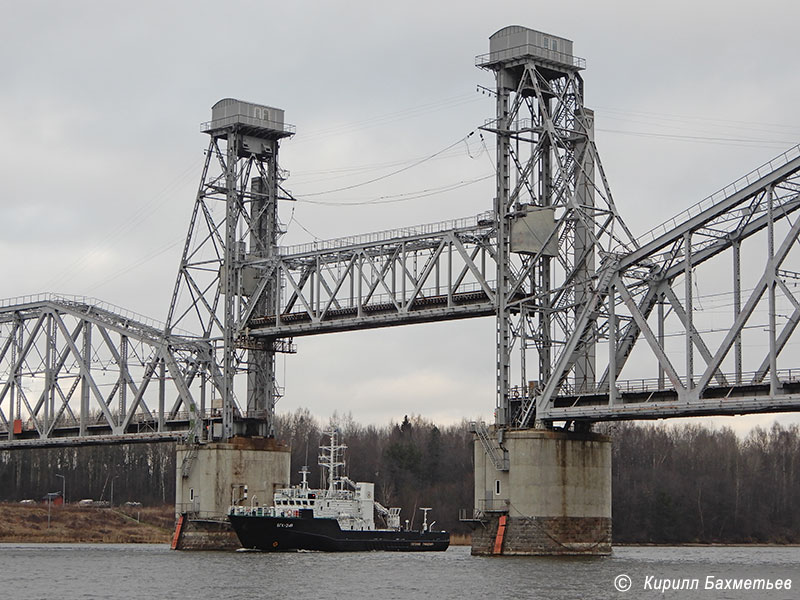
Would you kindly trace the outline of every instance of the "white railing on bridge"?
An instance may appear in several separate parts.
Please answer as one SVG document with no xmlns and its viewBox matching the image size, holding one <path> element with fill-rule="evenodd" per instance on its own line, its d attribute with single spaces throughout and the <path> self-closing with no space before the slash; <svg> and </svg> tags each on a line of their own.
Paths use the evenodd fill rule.
<svg viewBox="0 0 800 600">
<path fill-rule="evenodd" d="M 290 246 L 280 247 L 281 256 L 289 256 L 370 244 L 416 236 L 425 236 L 455 229 L 463 229 L 491 225 L 494 221 L 493 213 L 488 212 L 477 215 L 458 219 L 381 231 L 360 235 L 318 241 Z"/>
<path fill-rule="evenodd" d="M 188 422 L 192 419 L 222 419 L 221 409 L 213 409 L 202 412 L 179 411 L 172 415 L 165 415 L 164 423 Z M 129 427 L 143 426 L 150 427 L 155 427 L 159 417 L 155 410 L 149 415 L 145 412 L 137 412 L 130 418 Z M 54 428 L 59 429 L 79 428 L 82 419 L 61 414 L 56 421 Z M 108 426 L 108 422 L 102 412 L 87 418 L 86 423 L 89 427 L 96 426 Z M 22 430 L 27 432 L 36 431 L 36 424 L 30 416 L 23 416 Z M 118 413 L 112 412 L 115 421 L 119 421 Z M 247 413 L 247 417 L 253 417 L 255 410 Z M 0 431 L 6 431 L 4 425 L 0 422 Z M 4 383 L 1 379 L 0 386 Z"/>
<path fill-rule="evenodd" d="M 574 55 L 534 44 L 525 44 L 475 56 L 475 66 L 481 67 L 503 61 L 511 60 L 526 56 L 533 56 L 551 62 L 567 65 L 581 69 L 586 69 L 586 59 Z"/>
<path fill-rule="evenodd" d="M 797 145 L 709 196 L 687 209 L 639 236 L 637 240 L 639 246 L 643 246 L 659 237 L 676 228 L 706 210 L 743 189 L 800 156 L 800 145 Z"/>
<path fill-rule="evenodd" d="M 256 128 L 288 133 L 292 135 L 296 133 L 296 126 L 292 124 L 272 120 L 255 118 L 247 115 L 236 114 L 209 121 L 200 123 L 200 130 L 205 133 L 224 128 L 233 125 L 242 124 L 251 126 Z"/>
<path fill-rule="evenodd" d="M 651 393 L 665 391 L 674 391 L 674 387 L 670 384 L 669 380 L 665 378 L 663 387 L 658 378 L 646 378 L 642 379 L 618 380 L 616 384 L 617 393 Z M 754 385 L 768 382 L 768 373 L 750 371 L 741 373 L 739 383 L 735 373 L 721 373 L 727 383 L 723 386 L 716 384 L 709 384 L 709 387 L 730 387 Z M 602 385 L 585 386 L 578 392 L 570 382 L 562 386 L 561 395 L 571 395 L 582 396 L 608 393 L 608 384 Z M 800 369 L 777 369 L 778 380 L 784 383 L 793 383 L 800 382 Z M 512 388 L 511 392 L 517 391 L 519 396 L 524 390 L 520 388 Z"/>
<path fill-rule="evenodd" d="M 164 331 L 166 326 L 164 322 L 98 299 L 93 297 L 52 293 L 39 293 L 0 299 L 0 311 L 13 308 L 19 306 L 40 304 L 48 302 L 76 307 L 89 306 L 112 314 L 122 319 L 142 325 L 158 331 Z M 192 333 L 174 328 L 173 332 L 183 337 L 193 337 Z"/>
</svg>

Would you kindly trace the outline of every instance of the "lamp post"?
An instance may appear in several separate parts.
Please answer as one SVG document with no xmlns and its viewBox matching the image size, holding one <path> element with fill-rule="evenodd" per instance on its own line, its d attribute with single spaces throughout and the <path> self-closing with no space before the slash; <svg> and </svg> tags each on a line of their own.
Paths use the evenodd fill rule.
<svg viewBox="0 0 800 600">
<path fill-rule="evenodd" d="M 65 476 L 60 474 L 56 474 L 56 478 L 57 477 L 62 479 L 62 505 L 66 505 L 65 486 Z"/>
<path fill-rule="evenodd" d="M 120 475 L 115 475 L 117 476 L 112 477 L 111 482 L 110 503 L 110 507 L 112 507 L 113 509 L 114 503 L 114 483 L 115 479 Z"/>
</svg>

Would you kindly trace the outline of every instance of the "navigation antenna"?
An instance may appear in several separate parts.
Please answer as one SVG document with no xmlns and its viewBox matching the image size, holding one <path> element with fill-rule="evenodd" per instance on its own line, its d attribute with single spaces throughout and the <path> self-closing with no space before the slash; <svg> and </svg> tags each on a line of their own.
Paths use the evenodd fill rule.
<svg viewBox="0 0 800 600">
<path fill-rule="evenodd" d="M 428 511 L 433 510 L 429 507 L 421 507 L 419 510 L 423 511 L 424 517 L 423 516 L 422 532 L 426 532 L 428 531 L 428 527 L 427 518 Z"/>
<path fill-rule="evenodd" d="M 301 485 L 301 489 L 306 490 L 308 489 L 308 483 L 307 479 L 309 472 L 308 466 L 304 465 L 299 472 L 302 477 Z"/>
</svg>

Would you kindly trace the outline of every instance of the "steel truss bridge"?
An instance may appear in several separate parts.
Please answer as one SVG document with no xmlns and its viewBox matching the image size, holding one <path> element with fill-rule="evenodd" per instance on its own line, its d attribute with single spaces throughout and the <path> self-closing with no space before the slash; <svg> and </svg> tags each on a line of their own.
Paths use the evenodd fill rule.
<svg viewBox="0 0 800 600">
<path fill-rule="evenodd" d="M 227 99 L 218 102 L 204 128 L 210 140 L 166 324 L 158 323 L 90 299 L 45 295 L 0 302 L 0 447 L 186 439 L 200 441 L 242 434 L 268 435 L 281 389 L 275 376 L 275 353 L 295 351 L 294 337 L 494 315 L 497 326 L 497 429 L 542 426 L 584 427 L 595 421 L 792 411 L 800 409 L 800 365 L 790 348 L 800 317 L 798 243 L 800 231 L 800 146 L 794 147 L 648 232 L 634 237 L 617 209 L 594 138 L 594 113 L 583 105 L 585 61 L 572 55 L 571 43 L 518 27 L 507 27 L 490 37 L 490 53 L 477 57 L 476 66 L 495 74 L 496 115 L 482 127 L 497 137 L 497 192 L 491 210 L 475 217 L 288 247 L 279 245 L 278 201 L 293 200 L 282 184 L 287 175 L 278 165 L 279 142 L 295 132 L 278 109 Z M 504 467 L 502 451 L 483 427 L 476 430 L 499 469 Z"/>
<path fill-rule="evenodd" d="M 0 447 L 23 447 L 106 443 L 116 441 L 142 442 L 166 439 L 181 439 L 193 432 L 200 435 L 203 419 L 221 421 L 221 411 L 212 409 L 210 397 L 207 404 L 207 373 L 199 370 L 198 366 L 211 364 L 212 346 L 206 342 L 177 335 L 165 335 L 163 326 L 144 317 L 90 298 L 42 294 L 6 300 L 0 306 L 0 329 L 3 333 L 0 358 L 5 372 L 0 386 L 0 431 L 3 435 Z"/>
</svg>

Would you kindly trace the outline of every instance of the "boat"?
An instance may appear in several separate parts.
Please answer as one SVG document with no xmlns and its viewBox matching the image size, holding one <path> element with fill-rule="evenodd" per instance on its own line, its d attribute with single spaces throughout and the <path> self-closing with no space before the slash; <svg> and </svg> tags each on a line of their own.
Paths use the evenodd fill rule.
<svg viewBox="0 0 800 600">
<path fill-rule="evenodd" d="M 355 482 L 340 474 L 344 464 L 341 458 L 345 445 L 338 442 L 338 431 L 324 431 L 330 443 L 320 447 L 319 464 L 326 475 L 327 485 L 326 489 L 313 489 L 308 485 L 308 466 L 301 468 L 302 482 L 296 486 L 277 489 L 274 493 L 272 506 L 231 506 L 228 518 L 243 548 L 262 551 L 324 551 L 331 552 L 354 551 L 443 551 L 448 548 L 450 539 L 449 532 L 434 530 L 435 521 L 428 525 L 428 508 L 422 508 L 423 522 L 420 529 L 412 530 L 407 523 L 401 527 L 400 508 L 385 508 L 374 498 L 374 482 Z M 375 525 L 376 511 L 386 523 L 386 528 L 378 529 Z"/>
</svg>

